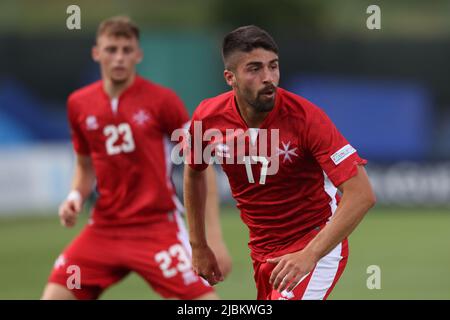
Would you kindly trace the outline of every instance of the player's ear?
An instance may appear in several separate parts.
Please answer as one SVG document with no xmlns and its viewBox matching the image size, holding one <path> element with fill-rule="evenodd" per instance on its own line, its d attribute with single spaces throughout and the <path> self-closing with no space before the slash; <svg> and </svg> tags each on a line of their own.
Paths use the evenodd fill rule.
<svg viewBox="0 0 450 320">
<path fill-rule="evenodd" d="M 96 62 L 99 62 L 99 49 L 97 45 L 96 45 L 92 47 L 91 52 L 92 59 Z"/>
<path fill-rule="evenodd" d="M 236 81 L 235 76 L 233 72 L 227 69 L 225 69 L 224 72 L 224 77 L 226 82 L 229 86 L 234 87 Z"/>
</svg>

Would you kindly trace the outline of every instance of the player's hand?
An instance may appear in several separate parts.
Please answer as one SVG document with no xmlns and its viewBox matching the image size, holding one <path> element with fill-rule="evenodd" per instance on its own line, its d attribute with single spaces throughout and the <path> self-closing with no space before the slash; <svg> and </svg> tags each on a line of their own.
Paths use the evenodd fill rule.
<svg viewBox="0 0 450 320">
<path fill-rule="evenodd" d="M 198 275 L 206 280 L 210 285 L 214 285 L 223 280 L 223 276 L 221 272 L 214 254 L 209 246 L 205 246 L 200 248 L 192 248 L 192 264 L 194 272 Z"/>
<path fill-rule="evenodd" d="M 283 291 L 287 288 L 287 291 L 292 291 L 298 283 L 308 276 L 308 275 L 314 268 L 317 261 L 310 255 L 306 251 L 302 250 L 302 251 L 295 252 L 271 259 L 267 259 L 267 262 L 276 264 L 276 265 L 271 274 L 269 281 L 273 286 L 274 289 L 281 293 Z"/>
<path fill-rule="evenodd" d="M 78 215 L 81 210 L 82 206 L 82 202 L 81 198 L 79 199 L 67 199 L 60 205 L 58 214 L 59 214 L 60 219 L 61 223 L 64 227 L 72 227 L 76 224 L 77 218 Z"/>
<path fill-rule="evenodd" d="M 224 278 L 231 272 L 232 268 L 232 259 L 226 246 L 223 240 L 218 240 L 210 242 L 210 246 L 215 255 L 219 267 Z"/>
</svg>

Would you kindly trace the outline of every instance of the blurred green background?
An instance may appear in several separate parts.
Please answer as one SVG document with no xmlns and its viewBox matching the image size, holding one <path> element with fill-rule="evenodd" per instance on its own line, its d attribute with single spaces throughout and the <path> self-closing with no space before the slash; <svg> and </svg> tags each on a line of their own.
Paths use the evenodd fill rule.
<svg viewBox="0 0 450 320">
<path fill-rule="evenodd" d="M 450 257 L 448 253 L 450 216 L 446 210 L 418 209 L 382 209 L 376 208 L 369 213 L 358 228 L 350 238 L 350 253 L 348 265 L 329 299 L 450 299 L 450 280 L 449 273 Z M 0 299 L 35 299 L 39 298 L 54 261 L 64 247 L 78 232 L 87 219 L 85 214 L 74 229 L 65 229 L 60 226 L 57 217 L 12 218 L 0 220 L 0 251 L 1 263 L 0 284 Z M 248 235 L 246 227 L 240 220 L 238 212 L 234 208 L 226 207 L 222 209 L 222 222 L 225 239 L 233 259 L 233 270 L 227 279 L 216 287 L 222 299 L 255 299 L 256 295 L 251 264 L 247 247 Z M 160 299 L 149 288 L 143 280 L 132 274 L 123 281 L 106 291 L 101 299 Z M 368 290 L 366 283 L 369 276 L 366 269 L 372 265 L 378 265 L 381 270 L 381 289 Z"/>
</svg>

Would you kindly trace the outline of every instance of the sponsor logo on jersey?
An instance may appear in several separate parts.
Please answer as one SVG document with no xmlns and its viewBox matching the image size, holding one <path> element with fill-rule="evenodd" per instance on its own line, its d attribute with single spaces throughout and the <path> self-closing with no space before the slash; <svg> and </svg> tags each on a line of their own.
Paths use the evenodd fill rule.
<svg viewBox="0 0 450 320">
<path fill-rule="evenodd" d="M 56 269 L 60 269 L 59 268 L 64 266 L 66 264 L 66 260 L 64 256 L 65 255 L 59 255 L 54 264 L 54 268 Z"/>
<path fill-rule="evenodd" d="M 347 144 L 347 145 L 338 150 L 337 152 L 330 156 L 335 165 L 337 165 L 343 161 L 351 155 L 357 151 L 349 144 Z"/>
<path fill-rule="evenodd" d="M 87 130 L 95 130 L 99 128 L 99 127 L 96 116 L 91 115 L 86 118 L 86 124 Z"/>
</svg>

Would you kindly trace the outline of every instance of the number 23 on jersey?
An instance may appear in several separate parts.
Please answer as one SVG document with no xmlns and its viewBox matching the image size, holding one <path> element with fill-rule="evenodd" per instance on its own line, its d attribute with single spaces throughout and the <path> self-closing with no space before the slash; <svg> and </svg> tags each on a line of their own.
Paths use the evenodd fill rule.
<svg viewBox="0 0 450 320">
<path fill-rule="evenodd" d="M 125 153 L 129 153 L 135 150 L 135 144 L 132 133 L 130 125 L 127 123 L 121 123 L 118 125 L 108 125 L 104 127 L 103 134 L 107 137 L 106 144 L 106 150 L 108 155 L 114 155 L 118 154 L 122 152 Z M 122 143 L 118 145 L 116 144 L 120 136 L 122 139 Z"/>
</svg>

